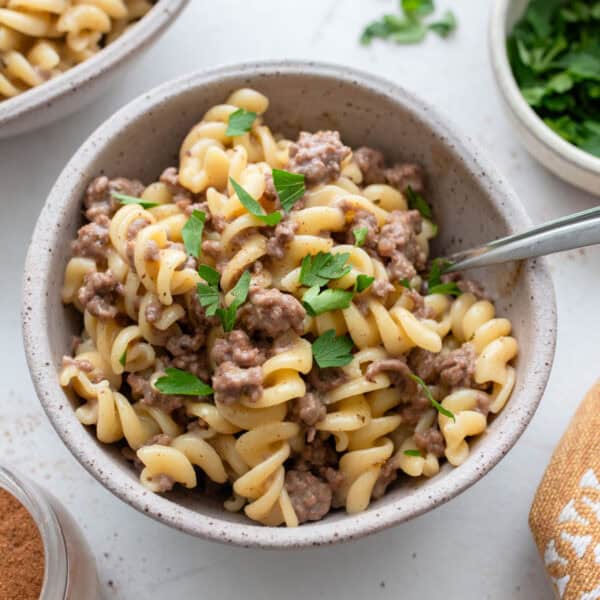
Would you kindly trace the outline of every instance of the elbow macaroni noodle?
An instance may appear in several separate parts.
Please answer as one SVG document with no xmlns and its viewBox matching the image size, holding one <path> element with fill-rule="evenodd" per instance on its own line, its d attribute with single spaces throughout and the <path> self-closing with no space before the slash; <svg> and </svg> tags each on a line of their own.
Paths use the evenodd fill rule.
<svg viewBox="0 0 600 600">
<path fill-rule="evenodd" d="M 125 30 L 147 13 L 152 7 L 151 0 L 0 0 L 0 100 L 14 97 L 55 77 L 91 57 L 122 34 Z"/>
<path fill-rule="evenodd" d="M 269 105 L 266 96 L 247 88 L 232 93 L 225 103 L 211 108 L 185 138 L 181 148 L 177 186 L 160 181 L 146 187 L 140 198 L 155 205 L 127 204 L 115 209 L 110 219 L 105 260 L 73 255 L 66 267 L 62 299 L 83 313 L 84 330 L 73 359 L 65 360 L 59 382 L 82 400 L 76 415 L 84 425 L 94 426 L 101 443 L 122 443 L 136 453 L 142 484 L 159 493 L 176 483 L 194 489 L 203 477 L 232 489 L 224 508 L 244 512 L 251 519 L 269 526 L 300 524 L 297 499 L 287 491 L 286 473 L 315 438 L 335 453 L 340 484 L 332 487 L 333 504 L 355 514 L 368 508 L 378 483 L 388 470 L 414 477 L 437 475 L 443 458 L 456 467 L 468 459 L 471 438 L 485 432 L 489 414 L 499 413 L 507 402 L 515 382 L 514 358 L 519 350 L 508 320 L 496 317 L 494 304 L 467 292 L 455 298 L 441 294 L 426 295 L 420 311 L 414 294 L 389 276 L 384 259 L 375 250 L 343 242 L 355 214 L 367 213 L 379 229 L 389 222 L 390 215 L 408 211 L 407 201 L 400 191 L 385 183 L 362 186 L 363 175 L 352 155 L 343 161 L 338 179 L 307 188 L 301 204 L 288 215 L 296 231 L 278 260 L 269 259 L 266 225 L 246 210 L 230 185 L 231 177 L 265 207 L 266 183 L 272 169 L 286 169 L 291 142 L 271 133 L 262 118 Z M 169 361 L 169 340 L 190 330 L 200 276 L 183 248 L 183 230 L 190 213 L 179 200 L 181 193 L 204 203 L 208 215 L 203 239 L 220 247 L 220 259 L 208 251 L 200 261 L 220 271 L 220 284 L 227 305 L 232 299 L 231 292 L 243 273 L 250 270 L 252 286 L 275 289 L 301 299 L 307 288 L 300 281 L 302 258 L 322 252 L 348 253 L 349 273 L 329 283 L 333 289 L 353 290 L 360 275 L 372 277 L 390 290 L 383 298 L 368 291 L 355 296 L 348 307 L 305 318 L 303 335 L 293 334 L 259 366 L 263 391 L 258 399 L 242 395 L 234 402 L 186 395 L 177 412 L 130 395 L 125 384 L 128 373 L 143 376 L 152 394 Z M 145 3 L 119 0 L 53 1 L 0 0 L 0 49 L 26 44 L 26 36 L 42 38 L 26 54 L 40 62 L 64 64 L 64 52 L 86 53 L 136 8 L 135 19 L 143 14 Z M 466 387 L 437 381 L 429 389 L 452 418 L 426 405 L 412 422 L 406 415 L 416 398 L 388 370 L 368 371 L 373 366 L 420 352 L 439 361 L 465 348 L 473 354 L 472 384 Z M 310 429 L 292 416 L 291 406 L 312 391 L 309 374 L 315 367 L 310 340 L 332 330 L 351 339 L 355 349 L 351 362 L 341 369 L 338 384 L 318 394 L 325 412 Z M 110 270 L 121 290 L 114 299 L 118 317 L 98 318 L 82 304 L 79 293 L 90 276 Z M 227 137 L 228 117 L 241 107 L 258 115 L 247 134 Z M 224 332 L 213 322 L 201 347 L 193 351 L 208 358 Z M 436 228 L 426 219 L 415 243 L 425 255 Z M 443 440 L 444 457 L 421 441 L 433 431 Z M 18 81 L 34 85 L 34 78 L 16 77 L 10 69 L 12 86 Z M 423 281 L 419 274 L 410 281 L 413 290 L 421 288 Z M 207 375 L 217 367 L 211 358 L 206 363 Z"/>
</svg>

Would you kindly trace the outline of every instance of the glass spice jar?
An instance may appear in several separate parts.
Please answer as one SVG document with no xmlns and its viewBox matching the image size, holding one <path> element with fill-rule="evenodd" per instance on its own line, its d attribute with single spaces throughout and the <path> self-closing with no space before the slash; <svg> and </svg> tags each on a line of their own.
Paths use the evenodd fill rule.
<svg viewBox="0 0 600 600">
<path fill-rule="evenodd" d="M 0 488 L 8 492 L 26 508 L 38 528 L 44 548 L 44 576 L 39 600 L 97 600 L 100 596 L 94 558 L 82 534 L 72 518 L 58 501 L 47 491 L 33 482 L 0 465 Z"/>
</svg>

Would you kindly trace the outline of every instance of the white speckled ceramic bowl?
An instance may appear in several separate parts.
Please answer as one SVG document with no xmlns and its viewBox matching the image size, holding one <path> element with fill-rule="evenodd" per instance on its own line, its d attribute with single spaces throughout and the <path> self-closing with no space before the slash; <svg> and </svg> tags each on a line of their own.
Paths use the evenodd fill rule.
<svg viewBox="0 0 600 600">
<path fill-rule="evenodd" d="M 189 0 L 159 0 L 147 15 L 116 40 L 91 58 L 51 80 L 16 97 L 0 101 L 0 139 L 31 131 L 57 120 L 82 108 L 91 102 L 118 80 L 124 73 L 128 65 L 168 27 L 186 5 Z"/>
<path fill-rule="evenodd" d="M 596 195 L 600 195 L 600 159 L 569 143 L 549 128 L 524 99 L 513 75 L 506 50 L 506 39 L 512 28 L 525 12 L 529 0 L 495 0 L 490 21 L 490 48 L 492 64 L 495 77 L 508 113 L 515 130 L 523 144 L 535 159 L 556 175 L 571 184 Z"/>
<path fill-rule="evenodd" d="M 219 503 L 195 491 L 178 490 L 163 497 L 145 490 L 116 447 L 99 444 L 91 428 L 84 428 L 74 416 L 74 401 L 59 387 L 58 376 L 62 355 L 70 350 L 71 336 L 81 330 L 81 318 L 60 304 L 61 277 L 70 252 L 70 243 L 81 223 L 81 204 L 86 184 L 99 173 L 136 177 L 148 182 L 156 180 L 163 168 L 176 163 L 179 145 L 188 130 L 210 106 L 221 102 L 236 88 L 250 85 L 269 96 L 271 103 L 266 119 L 274 129 L 294 137 L 300 129 L 339 128 L 345 142 L 353 146 L 366 144 L 383 149 L 389 158 L 422 162 L 429 175 L 429 197 L 441 226 L 436 252 L 456 250 L 528 227 L 531 223 L 510 187 L 469 142 L 465 142 L 437 112 L 405 90 L 389 82 L 346 68 L 308 63 L 276 62 L 226 67 L 191 75 L 156 88 L 125 107 L 96 131 L 70 161 L 53 188 L 35 229 L 25 268 L 23 311 L 25 347 L 32 377 L 42 403 L 58 433 L 74 455 L 105 487 L 139 510 L 171 526 L 194 535 L 239 545 L 278 548 L 308 547 L 354 539 L 410 519 L 442 504 L 483 477 L 513 446 L 533 416 L 549 376 L 555 345 L 555 306 L 553 285 L 543 260 L 509 265 L 474 274 L 498 298 L 498 310 L 512 319 L 522 349 L 517 362 L 518 380 L 512 399 L 481 438 L 473 442 L 470 457 L 459 469 L 445 465 L 438 476 L 429 480 L 403 480 L 382 499 L 373 503 L 365 513 L 350 516 L 336 511 L 320 522 L 305 524 L 295 529 L 259 527 L 243 515 L 227 513 Z"/>
</svg>

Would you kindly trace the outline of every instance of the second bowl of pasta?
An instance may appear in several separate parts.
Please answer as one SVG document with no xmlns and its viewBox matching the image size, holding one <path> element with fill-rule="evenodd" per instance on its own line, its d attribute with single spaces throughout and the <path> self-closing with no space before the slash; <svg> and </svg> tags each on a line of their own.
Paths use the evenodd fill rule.
<svg viewBox="0 0 600 600">
<path fill-rule="evenodd" d="M 184 78 L 157 89 L 122 110 L 92 135 L 61 175 L 38 222 L 27 261 L 24 304 L 25 343 L 34 382 L 47 413 L 70 450 L 108 489 L 140 510 L 188 533 L 241 545 L 299 547 L 351 539 L 409 519 L 444 502 L 481 478 L 514 444 L 533 415 L 547 381 L 554 350 L 555 313 L 552 284 L 543 261 L 498 267 L 466 278 L 446 275 L 439 255 L 527 227 L 529 221 L 506 183 L 431 109 L 405 91 L 377 78 L 323 64 L 270 63 L 225 68 Z"/>
<path fill-rule="evenodd" d="M 33 0 L 0 0 L 0 138 L 8 137 L 38 128 L 78 110 L 93 100 L 122 74 L 126 65 L 145 47 L 158 37 L 175 19 L 188 0 L 92 0 L 72 3 L 66 0 L 51 0 L 44 2 Z"/>
</svg>

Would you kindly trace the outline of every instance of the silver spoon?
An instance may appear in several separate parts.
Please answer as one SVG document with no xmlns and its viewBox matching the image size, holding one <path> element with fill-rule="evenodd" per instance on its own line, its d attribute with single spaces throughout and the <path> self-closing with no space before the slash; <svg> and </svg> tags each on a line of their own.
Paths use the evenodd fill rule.
<svg viewBox="0 0 600 600">
<path fill-rule="evenodd" d="M 505 237 L 473 249 L 458 252 L 449 256 L 445 259 L 450 264 L 444 269 L 445 273 L 455 272 L 513 261 L 537 257 L 593 245 L 600 244 L 600 206 L 554 220 L 525 232 Z"/>
</svg>

